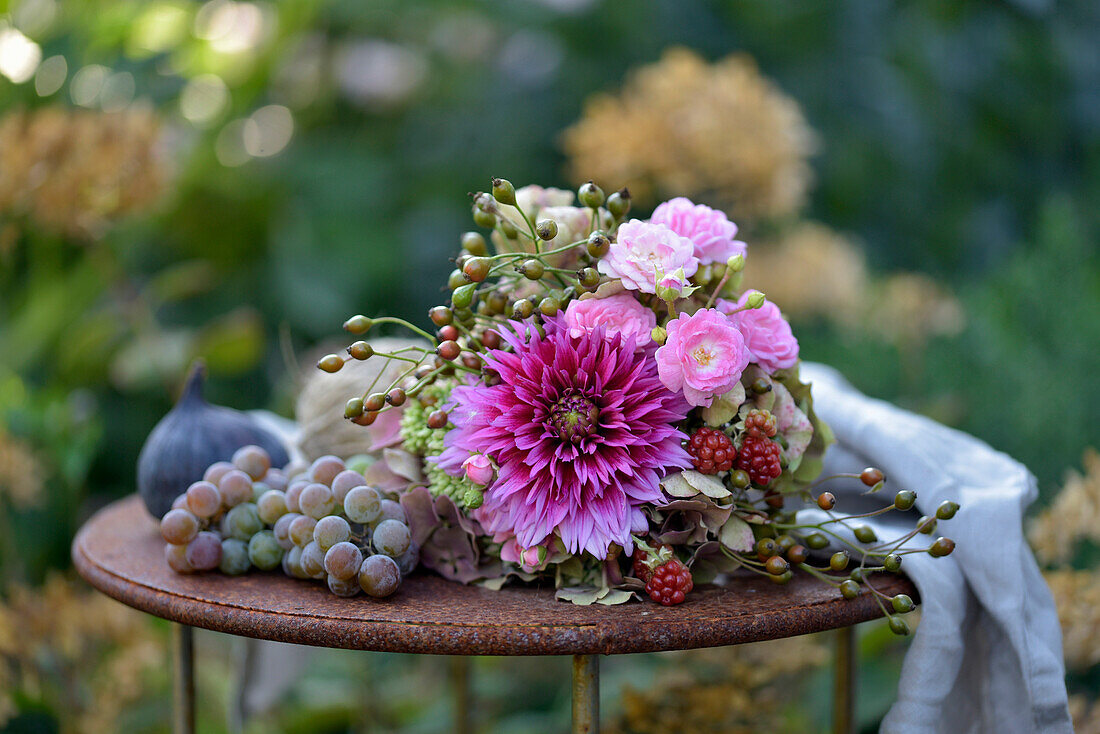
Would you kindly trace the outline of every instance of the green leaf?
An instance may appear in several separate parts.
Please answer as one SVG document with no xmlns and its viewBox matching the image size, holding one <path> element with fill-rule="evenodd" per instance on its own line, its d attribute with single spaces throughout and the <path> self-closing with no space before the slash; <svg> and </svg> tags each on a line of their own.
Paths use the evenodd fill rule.
<svg viewBox="0 0 1100 734">
<path fill-rule="evenodd" d="M 735 552 L 746 552 L 752 550 L 754 543 L 754 537 L 751 527 L 744 520 L 733 514 L 722 527 L 718 534 L 719 541 L 726 547 Z"/>
<path fill-rule="evenodd" d="M 732 496 L 732 493 L 721 481 L 710 475 L 706 475 L 694 470 L 686 470 L 681 473 L 681 477 L 692 487 L 700 493 L 714 499 L 723 499 Z"/>
<path fill-rule="evenodd" d="M 593 604 L 601 598 L 601 589 L 594 586 L 581 586 L 577 587 L 567 587 L 556 589 L 555 598 L 559 600 L 567 601 L 580 606 L 587 606 Z"/>
<path fill-rule="evenodd" d="M 661 482 L 661 486 L 668 495 L 679 498 L 690 498 L 696 496 L 699 492 L 686 479 L 681 472 L 667 475 Z"/>
<path fill-rule="evenodd" d="M 602 605 L 615 605 L 627 602 L 635 598 L 634 592 L 621 589 L 606 589 L 606 593 L 596 601 Z"/>
<path fill-rule="evenodd" d="M 716 427 L 727 423 L 735 417 L 741 404 L 745 401 L 746 392 L 743 384 L 739 382 L 734 388 L 725 394 L 713 400 L 711 406 L 703 409 L 702 416 L 708 426 Z"/>
</svg>

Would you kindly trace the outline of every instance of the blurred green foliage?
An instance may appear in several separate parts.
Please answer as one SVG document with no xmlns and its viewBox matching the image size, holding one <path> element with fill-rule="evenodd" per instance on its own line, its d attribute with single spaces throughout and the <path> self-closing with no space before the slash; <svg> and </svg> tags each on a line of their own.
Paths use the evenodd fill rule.
<svg viewBox="0 0 1100 734">
<path fill-rule="evenodd" d="M 284 0 L 259 3 L 105 0 L 0 0 L 0 107 L 7 115 L 61 106 L 110 113 L 154 110 L 162 133 L 154 158 L 167 184 L 155 201 L 79 236 L 46 225 L 24 207 L 0 209 L 0 432 L 28 446 L 43 473 L 38 501 L 18 506 L 0 489 L 4 581 L 39 581 L 50 568 L 67 566 L 68 539 L 89 509 L 132 490 L 134 464 L 145 434 L 165 411 L 190 359 L 202 355 L 211 366 L 210 399 L 240 408 L 269 407 L 288 413 L 299 368 L 285 356 L 334 336 L 348 313 L 389 312 L 419 321 L 436 301 L 460 232 L 470 227 L 466 194 L 500 174 L 516 182 L 567 185 L 558 139 L 592 92 L 615 89 L 629 69 L 654 61 L 668 45 L 686 45 L 712 59 L 743 50 L 802 107 L 820 142 L 807 216 L 856 237 L 876 269 L 927 271 L 957 293 L 968 319 L 961 336 L 931 341 L 917 356 L 876 337 L 843 334 L 827 321 L 798 324 L 804 357 L 836 364 L 862 389 L 948 420 L 1027 462 L 1047 492 L 1088 445 L 1100 445 L 1100 207 L 1100 6 L 1087 0 L 945 3 L 848 0 L 827 3 L 637 0 L 627 8 L 609 0 L 374 0 Z M 33 52 L 12 40 L 14 28 L 41 51 L 41 65 L 22 77 Z M 0 184 L 11 175 L 10 160 L 0 159 Z"/>
</svg>

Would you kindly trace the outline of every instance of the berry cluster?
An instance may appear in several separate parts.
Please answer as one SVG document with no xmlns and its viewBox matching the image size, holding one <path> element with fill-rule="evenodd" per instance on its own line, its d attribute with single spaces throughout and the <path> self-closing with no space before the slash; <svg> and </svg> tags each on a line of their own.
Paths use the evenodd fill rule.
<svg viewBox="0 0 1100 734">
<path fill-rule="evenodd" d="M 410 533 L 402 506 L 367 485 L 362 473 L 349 468 L 337 456 L 322 456 L 307 468 L 282 470 L 271 468 L 269 455 L 261 447 L 249 446 L 237 451 L 231 462 L 219 462 L 209 467 L 201 480 L 192 484 L 160 522 L 161 534 L 167 542 L 166 561 L 179 574 L 218 569 L 228 575 L 242 575 L 254 567 L 266 571 L 281 567 L 287 576 L 325 580 L 330 590 L 338 596 L 356 596 L 361 590 L 374 597 L 386 597 L 396 591 L 404 575 L 412 572 L 419 560 L 419 550 Z"/>
<path fill-rule="evenodd" d="M 756 438 L 774 438 L 777 432 L 777 421 L 774 415 L 769 411 L 761 409 L 752 409 L 747 414 L 744 421 L 746 433 L 750 436 Z"/>
<path fill-rule="evenodd" d="M 666 606 L 681 604 L 693 587 L 693 579 L 689 569 L 673 555 L 672 547 L 664 544 L 654 551 L 644 544 L 637 547 L 634 553 L 632 567 L 633 575 L 645 583 L 645 590 L 652 600 Z"/>
<path fill-rule="evenodd" d="M 782 472 L 781 461 L 781 449 L 778 444 L 766 438 L 747 435 L 743 441 L 742 446 L 737 458 L 737 468 L 748 473 L 753 483 L 766 488 L 772 480 L 780 476 Z"/>
<path fill-rule="evenodd" d="M 731 469 L 737 457 L 737 451 L 729 437 L 720 430 L 707 427 L 701 427 L 692 434 L 688 442 L 687 449 L 696 470 L 704 474 L 714 474 Z"/>
</svg>

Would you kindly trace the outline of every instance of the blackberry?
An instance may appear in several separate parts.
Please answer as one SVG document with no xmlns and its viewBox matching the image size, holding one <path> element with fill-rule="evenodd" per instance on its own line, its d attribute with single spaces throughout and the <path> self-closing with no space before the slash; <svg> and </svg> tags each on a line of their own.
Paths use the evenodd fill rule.
<svg viewBox="0 0 1100 734">
<path fill-rule="evenodd" d="M 775 416 L 767 410 L 761 409 L 751 409 L 744 419 L 745 429 L 748 435 L 757 438 L 771 438 L 775 436 L 777 432 L 777 421 Z"/>
<path fill-rule="evenodd" d="M 767 487 L 773 479 L 779 477 L 782 472 L 781 461 L 781 449 L 779 445 L 767 438 L 754 437 L 750 435 L 744 438 L 741 449 L 737 458 L 737 468 L 747 472 L 754 483 L 762 487 Z"/>
<path fill-rule="evenodd" d="M 685 600 L 686 596 L 693 588 L 693 582 L 690 570 L 676 558 L 672 558 L 656 568 L 651 578 L 646 584 L 645 589 L 651 599 L 663 605 L 669 606 L 681 603 Z"/>
<path fill-rule="evenodd" d="M 737 457 L 737 452 L 732 442 L 726 434 L 719 430 L 707 427 L 701 427 L 692 434 L 688 442 L 687 450 L 696 469 L 703 474 L 714 474 L 731 469 Z"/>
</svg>

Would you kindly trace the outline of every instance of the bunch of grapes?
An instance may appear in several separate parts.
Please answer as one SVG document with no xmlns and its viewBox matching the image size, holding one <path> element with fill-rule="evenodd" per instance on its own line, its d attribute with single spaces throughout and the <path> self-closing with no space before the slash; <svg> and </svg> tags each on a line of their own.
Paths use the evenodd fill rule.
<svg viewBox="0 0 1100 734">
<path fill-rule="evenodd" d="M 231 462 L 216 462 L 173 503 L 173 508 L 161 519 L 160 530 L 167 543 L 165 560 L 178 574 L 218 569 L 228 575 L 242 575 L 253 567 L 266 571 L 280 567 L 287 576 L 323 580 L 336 596 L 351 597 L 362 591 L 378 599 L 393 594 L 419 561 L 419 549 L 412 539 L 402 506 L 367 483 L 362 473 L 348 467 L 336 456 L 323 456 L 301 471 L 272 468 L 269 455 L 259 446 L 247 446 L 235 452 Z"/>
</svg>

